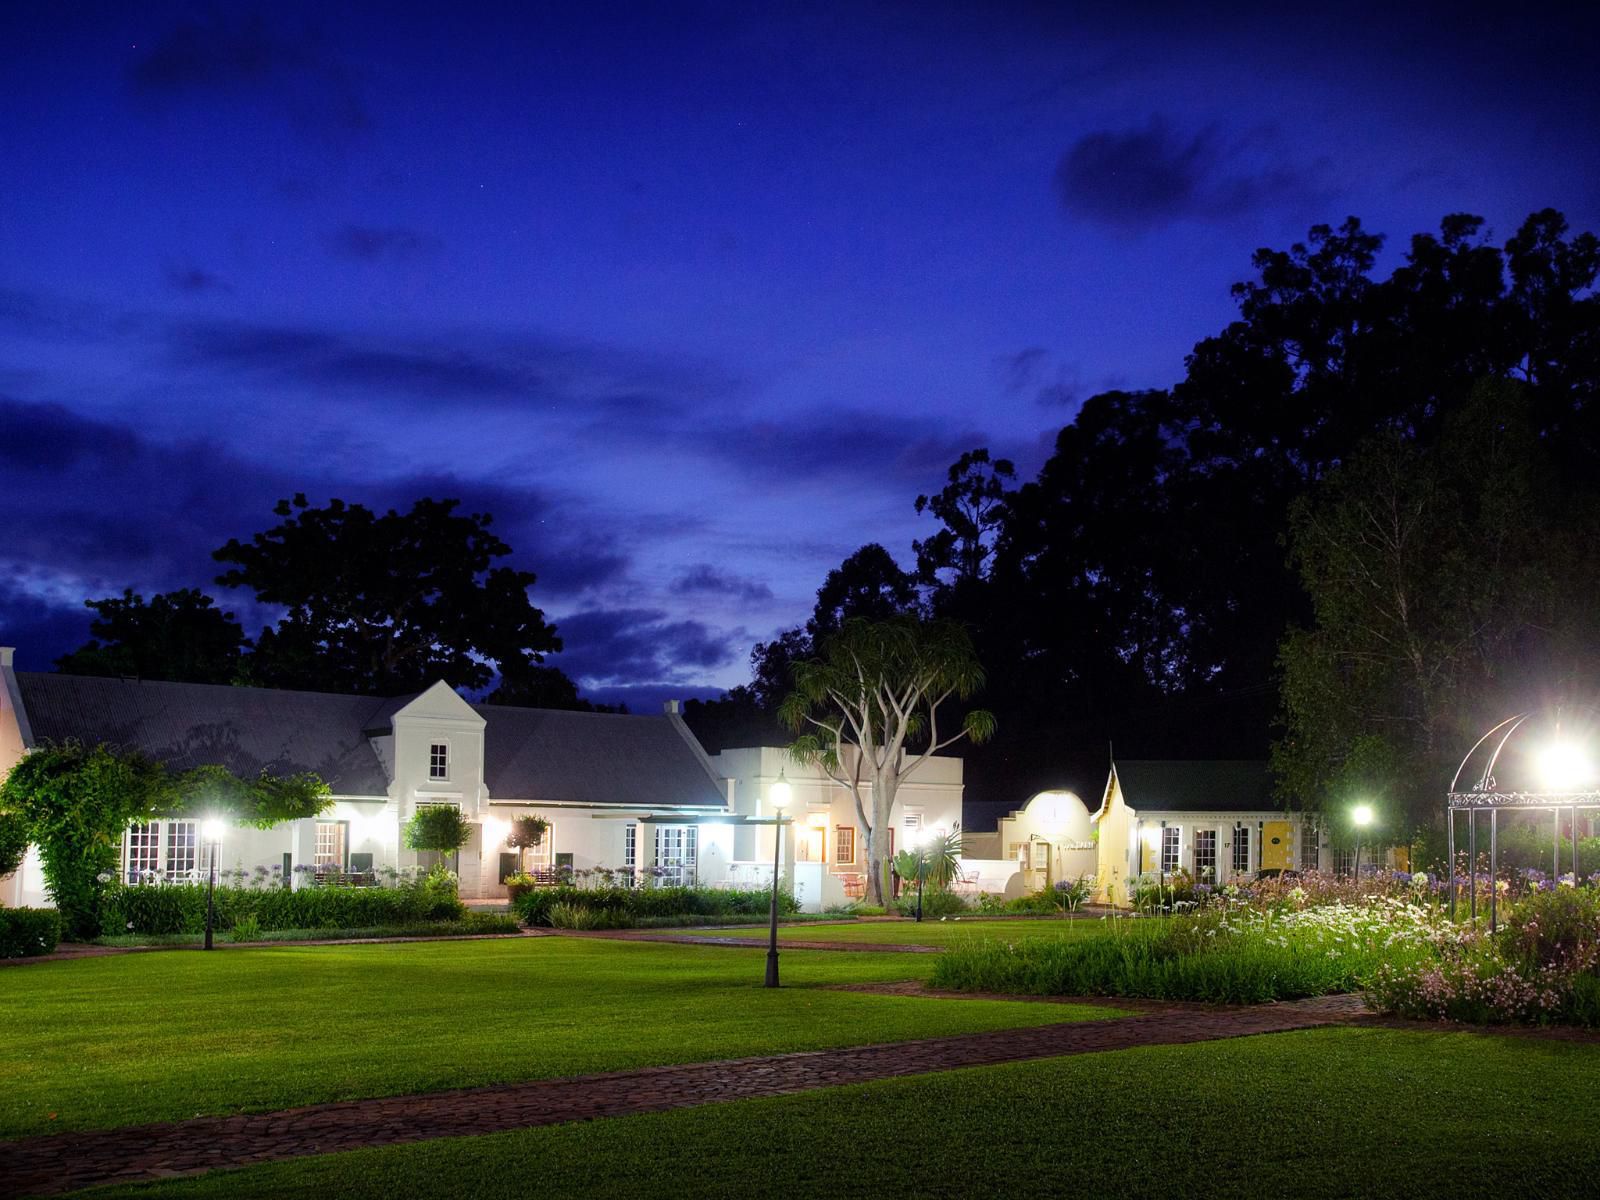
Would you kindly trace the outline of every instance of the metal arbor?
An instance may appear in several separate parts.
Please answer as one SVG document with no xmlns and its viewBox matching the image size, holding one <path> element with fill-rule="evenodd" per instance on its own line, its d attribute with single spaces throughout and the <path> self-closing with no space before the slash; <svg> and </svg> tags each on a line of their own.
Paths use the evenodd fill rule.
<svg viewBox="0 0 1600 1200">
<path fill-rule="evenodd" d="M 1515 735 L 1543 726 L 1543 721 L 1530 725 L 1534 712 L 1525 712 L 1503 720 L 1480 737 L 1459 765 L 1448 794 L 1447 842 L 1450 876 L 1450 912 L 1455 915 L 1461 879 L 1455 861 L 1457 813 L 1465 814 L 1467 821 L 1468 876 L 1471 920 L 1477 921 L 1477 837 L 1480 811 L 1489 813 L 1489 920 L 1491 932 L 1497 926 L 1498 816 L 1501 810 L 1549 810 L 1552 814 L 1552 879 L 1560 876 L 1560 844 L 1564 814 L 1569 817 L 1572 837 L 1571 867 L 1575 884 L 1578 877 L 1578 812 L 1600 808 L 1600 795 L 1593 772 L 1581 754 L 1567 756 L 1567 780 L 1546 780 L 1557 790 L 1541 790 L 1522 786 L 1502 787 L 1497 774 L 1503 755 L 1512 769 L 1513 784 L 1525 784 L 1534 781 L 1533 749 L 1522 739 L 1507 749 Z M 1562 718 L 1558 708 L 1547 731 L 1556 739 L 1546 751 L 1560 747 Z M 1472 781 L 1467 790 L 1462 790 L 1462 777 Z"/>
</svg>

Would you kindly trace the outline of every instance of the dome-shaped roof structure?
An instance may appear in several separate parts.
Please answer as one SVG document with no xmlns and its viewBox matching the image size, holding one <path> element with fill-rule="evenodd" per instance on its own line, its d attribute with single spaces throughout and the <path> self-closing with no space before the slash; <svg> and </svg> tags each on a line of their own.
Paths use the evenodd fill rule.
<svg viewBox="0 0 1600 1200">
<path fill-rule="evenodd" d="M 1586 705 L 1529 711 L 1508 717 L 1482 735 L 1461 762 L 1451 784 L 1449 797 L 1452 808 L 1543 807 L 1566 806 L 1591 796 L 1600 803 L 1600 711 Z"/>
</svg>

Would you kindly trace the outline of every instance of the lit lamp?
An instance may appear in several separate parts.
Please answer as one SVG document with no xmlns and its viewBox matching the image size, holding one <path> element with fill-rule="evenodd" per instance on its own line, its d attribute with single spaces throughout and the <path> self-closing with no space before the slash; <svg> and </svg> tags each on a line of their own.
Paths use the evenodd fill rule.
<svg viewBox="0 0 1600 1200">
<path fill-rule="evenodd" d="M 778 892 L 782 836 L 783 812 L 788 806 L 792 798 L 792 789 L 786 778 L 784 770 L 780 767 L 779 777 L 769 788 L 768 798 L 774 813 L 774 866 L 771 899 L 769 948 L 767 957 L 765 987 L 774 988 L 779 987 L 778 946 Z"/>
<path fill-rule="evenodd" d="M 203 948 L 208 951 L 213 949 L 214 913 L 214 892 L 216 877 L 216 864 L 219 856 L 224 824 L 220 818 L 214 816 L 206 818 L 202 823 L 201 828 L 202 839 L 208 848 L 207 853 L 209 861 L 206 919 Z"/>
<path fill-rule="evenodd" d="M 1550 790 L 1560 792 L 1579 791 L 1595 782 L 1596 774 L 1593 763 L 1582 747 L 1566 741 L 1557 741 L 1546 746 L 1538 755 L 1538 767 L 1546 787 Z"/>
<path fill-rule="evenodd" d="M 1354 875 L 1359 883 L 1359 864 L 1361 848 L 1361 831 L 1371 824 L 1374 816 L 1372 806 L 1365 804 L 1357 804 L 1351 811 L 1351 820 L 1357 831 L 1354 866 Z"/>
</svg>

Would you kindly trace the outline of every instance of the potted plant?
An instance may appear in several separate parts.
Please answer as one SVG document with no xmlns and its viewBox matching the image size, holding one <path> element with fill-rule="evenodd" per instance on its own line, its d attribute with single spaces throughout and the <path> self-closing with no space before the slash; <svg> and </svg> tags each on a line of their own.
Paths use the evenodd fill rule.
<svg viewBox="0 0 1600 1200">
<path fill-rule="evenodd" d="M 550 826 L 548 820 L 536 815 L 524 815 L 514 819 L 506 839 L 506 845 L 518 852 L 518 864 L 519 870 L 523 868 L 523 853 L 526 849 L 541 846 Z"/>
</svg>

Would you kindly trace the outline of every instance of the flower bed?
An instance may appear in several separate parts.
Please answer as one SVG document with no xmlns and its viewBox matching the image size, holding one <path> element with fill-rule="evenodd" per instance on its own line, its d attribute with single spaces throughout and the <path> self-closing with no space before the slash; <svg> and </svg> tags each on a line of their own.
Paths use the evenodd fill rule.
<svg viewBox="0 0 1600 1200">
<path fill-rule="evenodd" d="M 1383 963 L 1422 960 L 1447 923 L 1436 907 L 1390 898 L 1365 906 L 1337 905 L 1282 910 L 1220 905 L 1195 914 L 1163 919 L 1112 918 L 1091 936 L 1067 940 L 1024 937 L 1016 941 L 986 939 L 950 948 L 935 964 L 932 987 L 1018 994 L 1112 995 L 1225 1003 L 1252 1003 L 1358 990 L 1373 980 Z"/>
</svg>

